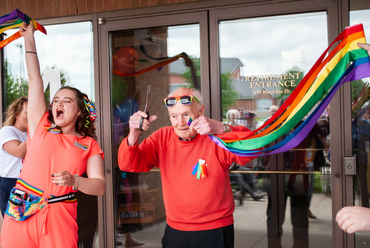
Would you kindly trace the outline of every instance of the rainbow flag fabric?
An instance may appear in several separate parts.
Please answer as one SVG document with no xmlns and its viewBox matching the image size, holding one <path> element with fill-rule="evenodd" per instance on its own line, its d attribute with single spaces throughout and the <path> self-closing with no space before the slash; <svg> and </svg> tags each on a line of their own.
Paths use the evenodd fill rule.
<svg viewBox="0 0 370 248">
<path fill-rule="evenodd" d="M 257 130 L 246 132 L 232 132 L 214 136 L 209 136 L 217 145 L 239 156 L 256 156 L 280 153 L 287 151 L 295 147 L 302 142 L 314 126 L 342 84 L 352 81 L 370 77 L 370 63 L 369 56 L 366 50 L 358 47 L 357 43 L 366 43 L 365 36 L 362 24 L 352 26 L 348 27 L 335 39 L 323 53 L 293 92 L 273 116 Z M 263 150 L 263 147 L 288 133 L 299 124 L 305 116 L 308 118 L 283 140 L 275 145 Z M 312 113 L 307 117 L 311 109 L 318 104 L 318 105 Z M 334 49 L 327 55 L 330 48 Z M 333 45 L 339 41 L 339 45 Z"/>
<path fill-rule="evenodd" d="M 28 25 L 31 20 L 34 23 L 35 29 L 40 31 L 45 34 L 47 34 L 47 32 L 45 28 L 41 25 L 17 9 L 14 10 L 14 11 L 10 13 L 0 17 L 0 34 L 7 30 L 23 26 L 23 22 L 27 23 Z M 0 49 L 1 49 L 13 41 L 21 37 L 21 35 L 19 31 L 18 31 L 11 36 L 1 41 L 0 42 Z"/>
</svg>

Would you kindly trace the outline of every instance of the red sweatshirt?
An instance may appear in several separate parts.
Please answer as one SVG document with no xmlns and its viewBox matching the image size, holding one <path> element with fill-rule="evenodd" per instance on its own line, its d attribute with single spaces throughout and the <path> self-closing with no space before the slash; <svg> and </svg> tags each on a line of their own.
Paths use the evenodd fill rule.
<svg viewBox="0 0 370 248">
<path fill-rule="evenodd" d="M 167 218 L 167 224 L 175 229 L 183 231 L 194 231 L 214 229 L 226 226 L 233 224 L 233 213 L 235 206 L 229 178 L 229 166 L 234 162 L 241 164 L 245 164 L 254 158 L 246 158 L 238 157 L 216 145 L 208 136 L 197 135 L 192 141 L 181 141 L 174 131 L 172 127 L 164 127 L 155 132 L 143 141 L 140 145 L 130 146 L 127 145 L 127 138 L 121 143 L 118 154 L 118 162 L 121 170 L 129 172 L 149 172 L 154 166 L 160 168 L 162 181 L 163 195 Z M 196 178 L 192 173 L 192 167 L 198 163 L 199 159 L 205 160 L 207 167 L 207 177 L 196 180 Z"/>
</svg>

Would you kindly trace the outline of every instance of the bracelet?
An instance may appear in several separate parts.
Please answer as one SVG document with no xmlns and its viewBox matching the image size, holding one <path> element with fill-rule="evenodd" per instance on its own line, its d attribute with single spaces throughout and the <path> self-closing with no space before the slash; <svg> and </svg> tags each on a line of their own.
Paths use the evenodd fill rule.
<svg viewBox="0 0 370 248">
<path fill-rule="evenodd" d="M 73 190 L 76 191 L 78 190 L 79 182 L 79 175 L 77 174 L 75 174 L 75 176 L 77 180 L 77 186 L 76 187 L 72 187 Z"/>
<path fill-rule="evenodd" d="M 223 126 L 223 132 L 226 133 L 231 131 L 231 130 L 230 126 L 224 123 Z"/>
<path fill-rule="evenodd" d="M 37 53 L 32 51 L 26 51 L 26 53 L 32 53 L 37 55 Z"/>
</svg>

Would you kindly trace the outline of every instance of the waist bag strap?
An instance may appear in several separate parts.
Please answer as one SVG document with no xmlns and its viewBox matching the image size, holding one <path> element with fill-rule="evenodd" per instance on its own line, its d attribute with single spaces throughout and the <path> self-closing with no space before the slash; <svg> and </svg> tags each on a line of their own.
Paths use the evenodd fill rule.
<svg viewBox="0 0 370 248">
<path fill-rule="evenodd" d="M 48 204 L 57 203 L 57 202 L 61 202 L 69 200 L 74 200 L 75 198 L 75 193 L 70 193 L 65 195 L 49 198 L 48 200 Z"/>
</svg>

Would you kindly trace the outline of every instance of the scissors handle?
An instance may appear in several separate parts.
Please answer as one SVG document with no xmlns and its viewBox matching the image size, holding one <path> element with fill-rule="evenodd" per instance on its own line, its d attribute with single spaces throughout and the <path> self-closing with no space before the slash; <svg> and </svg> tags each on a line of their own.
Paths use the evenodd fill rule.
<svg viewBox="0 0 370 248">
<path fill-rule="evenodd" d="M 149 111 L 146 112 L 147 116 L 146 118 L 142 117 L 141 118 L 139 126 L 139 130 L 142 131 L 144 131 L 142 128 L 143 123 L 144 119 L 148 119 L 149 117 Z"/>
<path fill-rule="evenodd" d="M 148 85 L 147 90 L 146 100 L 146 104 L 144 110 L 144 111 L 147 115 L 147 117 L 145 119 L 148 119 L 149 117 L 149 113 L 148 104 L 149 98 L 151 87 L 151 85 Z M 145 131 L 142 128 L 143 122 L 144 120 L 144 117 L 141 117 L 140 123 L 139 126 L 139 130 L 141 131 Z"/>
</svg>

